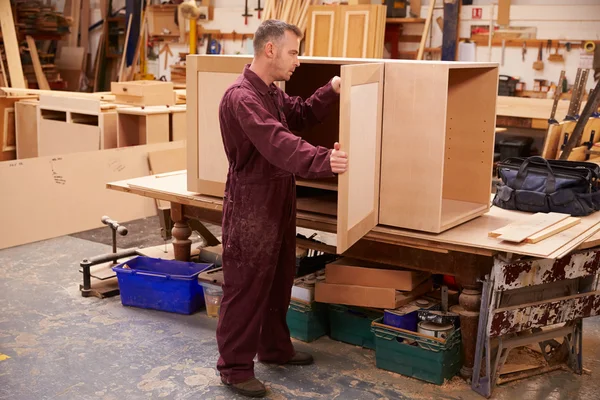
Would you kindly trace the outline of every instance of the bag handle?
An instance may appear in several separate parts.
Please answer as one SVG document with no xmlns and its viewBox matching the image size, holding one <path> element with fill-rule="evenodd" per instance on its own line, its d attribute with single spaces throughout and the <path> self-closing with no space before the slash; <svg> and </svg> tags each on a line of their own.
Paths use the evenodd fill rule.
<svg viewBox="0 0 600 400">
<path fill-rule="evenodd" d="M 556 179 L 553 171 L 550 165 L 546 159 L 542 157 L 538 156 L 533 156 L 528 158 L 524 161 L 520 167 L 516 177 L 515 184 L 515 189 L 519 190 L 522 186 L 526 177 L 525 171 L 527 167 L 531 161 L 539 161 L 545 164 L 548 170 L 548 178 L 546 182 L 546 194 L 553 193 L 556 189 Z"/>
</svg>

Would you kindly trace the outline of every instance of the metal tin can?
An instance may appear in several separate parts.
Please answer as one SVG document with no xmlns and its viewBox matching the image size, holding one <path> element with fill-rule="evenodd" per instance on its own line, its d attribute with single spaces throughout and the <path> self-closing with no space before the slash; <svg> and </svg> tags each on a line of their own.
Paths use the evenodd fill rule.
<svg viewBox="0 0 600 400">
<path fill-rule="evenodd" d="M 427 321 L 421 321 L 418 325 L 418 333 L 429 336 L 445 340 L 451 335 L 454 330 L 454 325 L 449 323 L 439 324 Z"/>
</svg>

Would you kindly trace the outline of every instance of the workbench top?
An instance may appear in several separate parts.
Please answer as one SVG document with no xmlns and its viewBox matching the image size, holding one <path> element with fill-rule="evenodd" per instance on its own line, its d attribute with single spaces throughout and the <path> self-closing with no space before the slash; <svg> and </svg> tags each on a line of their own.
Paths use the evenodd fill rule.
<svg viewBox="0 0 600 400">
<path fill-rule="evenodd" d="M 438 251 L 457 251 L 491 256 L 499 252 L 510 253 L 542 258 L 560 258 L 577 249 L 596 247 L 600 242 L 600 212 L 581 218 L 581 222 L 573 227 L 534 244 L 526 243 L 509 243 L 488 236 L 488 233 L 519 220 L 530 213 L 506 210 L 492 206 L 486 214 L 441 233 L 437 234 L 396 228 L 379 225 L 366 235 L 365 239 Z M 187 191 L 187 175 L 185 170 L 164 174 L 154 175 L 108 183 L 106 188 L 190 206 L 222 212 L 222 198 L 205 196 Z M 327 232 L 335 233 L 337 229 L 336 217 L 315 213 L 297 211 L 297 226 Z"/>
</svg>

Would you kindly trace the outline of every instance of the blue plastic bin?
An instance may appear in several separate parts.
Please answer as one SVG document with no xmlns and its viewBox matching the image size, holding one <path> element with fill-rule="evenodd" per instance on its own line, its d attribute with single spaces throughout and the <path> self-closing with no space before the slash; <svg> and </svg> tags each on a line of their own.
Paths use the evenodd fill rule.
<svg viewBox="0 0 600 400">
<path fill-rule="evenodd" d="M 198 275 L 205 270 L 212 268 L 215 264 L 208 264 L 159 259 L 143 256 L 139 256 L 111 268 L 116 272 L 120 291 L 121 301 L 124 306 L 128 306 L 172 312 L 182 314 L 192 314 L 205 305 L 202 287 L 198 281 Z M 125 263 L 129 267 L 124 269 Z"/>
</svg>

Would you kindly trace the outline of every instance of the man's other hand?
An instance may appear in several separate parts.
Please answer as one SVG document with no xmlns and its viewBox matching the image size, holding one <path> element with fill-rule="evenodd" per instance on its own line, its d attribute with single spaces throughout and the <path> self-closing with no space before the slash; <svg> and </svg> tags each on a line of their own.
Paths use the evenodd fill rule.
<svg viewBox="0 0 600 400">
<path fill-rule="evenodd" d="M 341 78 L 338 76 L 334 76 L 331 82 L 332 84 L 333 89 L 338 95 L 340 92 Z"/>
<path fill-rule="evenodd" d="M 347 170 L 348 162 L 348 158 L 346 153 L 340 150 L 340 146 L 338 142 L 334 143 L 334 148 L 331 154 L 330 161 L 333 174 L 334 173 L 339 174 L 343 173 Z"/>
</svg>

